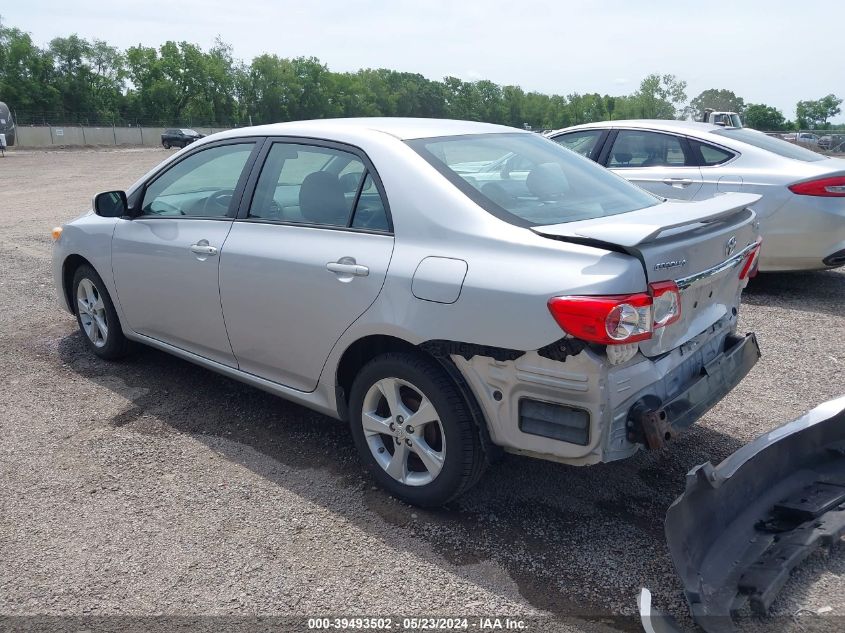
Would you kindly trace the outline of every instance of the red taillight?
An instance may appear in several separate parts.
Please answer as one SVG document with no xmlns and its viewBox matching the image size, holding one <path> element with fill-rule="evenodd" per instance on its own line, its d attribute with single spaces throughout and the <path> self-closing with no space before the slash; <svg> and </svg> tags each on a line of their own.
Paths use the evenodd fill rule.
<svg viewBox="0 0 845 633">
<path fill-rule="evenodd" d="M 829 197 L 845 197 L 845 177 L 838 176 L 794 184 L 788 187 L 792 192 L 799 195 L 803 195 Z"/>
<path fill-rule="evenodd" d="M 757 269 L 756 265 L 758 260 L 762 239 L 763 238 L 758 238 L 756 244 L 746 257 L 743 267 L 739 275 L 739 279 L 742 280 L 755 276 Z"/>
<path fill-rule="evenodd" d="M 609 345 L 632 343 L 650 339 L 654 329 L 667 326 L 680 318 L 680 295 L 676 284 L 671 281 L 650 284 L 650 293 L 640 293 L 629 295 L 595 296 L 573 296 L 555 297 L 549 300 L 548 307 L 559 326 L 569 334 L 579 339 Z"/>
</svg>

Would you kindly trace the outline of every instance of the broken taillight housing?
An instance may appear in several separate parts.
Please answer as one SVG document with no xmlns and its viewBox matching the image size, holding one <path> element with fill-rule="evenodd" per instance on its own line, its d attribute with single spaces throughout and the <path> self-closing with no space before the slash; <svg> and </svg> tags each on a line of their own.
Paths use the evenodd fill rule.
<svg viewBox="0 0 845 633">
<path fill-rule="evenodd" d="M 560 327 L 569 334 L 582 340 L 609 345 L 627 344 L 650 339 L 655 329 L 667 326 L 681 318 L 681 306 L 679 289 L 673 280 L 650 284 L 648 293 L 639 293 L 627 295 L 592 296 L 572 296 L 554 297 L 547 302 L 549 310 Z"/>
<path fill-rule="evenodd" d="M 757 271 L 757 265 L 762 242 L 762 238 L 758 238 L 755 246 L 747 255 L 744 263 L 739 275 L 739 280 L 744 280 L 747 278 L 751 278 L 755 276 Z"/>
</svg>

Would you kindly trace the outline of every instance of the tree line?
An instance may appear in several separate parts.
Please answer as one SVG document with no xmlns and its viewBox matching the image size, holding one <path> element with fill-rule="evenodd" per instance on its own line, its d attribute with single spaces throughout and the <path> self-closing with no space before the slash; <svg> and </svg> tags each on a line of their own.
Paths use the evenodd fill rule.
<svg viewBox="0 0 845 633">
<path fill-rule="evenodd" d="M 29 33 L 0 23 L 0 99 L 16 111 L 19 124 L 63 123 L 233 126 L 325 117 L 380 116 L 443 117 L 484 121 L 534 129 L 552 129 L 594 121 L 637 118 L 698 118 L 705 108 L 740 112 L 748 126 L 766 130 L 830 128 L 829 120 L 839 114 L 842 100 L 831 94 L 818 100 L 798 101 L 796 121 L 788 121 L 778 109 L 764 104 L 749 104 L 729 90 L 711 88 L 687 103 L 686 82 L 670 74 L 649 74 L 632 94 L 613 96 L 596 93 L 546 94 L 484 80 L 468 81 L 449 76 L 437 82 L 419 74 L 383 69 L 362 69 L 355 72 L 333 72 L 315 57 L 284 58 L 266 53 L 246 62 L 235 59 L 231 46 L 219 39 L 207 50 L 188 42 L 166 42 L 158 47 L 133 46 L 123 50 L 97 38 L 89 41 L 76 35 L 55 38 L 45 47 L 36 46 Z"/>
</svg>

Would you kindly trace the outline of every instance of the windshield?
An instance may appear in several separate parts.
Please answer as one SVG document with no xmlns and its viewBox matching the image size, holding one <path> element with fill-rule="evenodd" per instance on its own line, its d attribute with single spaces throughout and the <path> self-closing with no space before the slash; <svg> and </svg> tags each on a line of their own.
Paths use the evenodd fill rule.
<svg viewBox="0 0 845 633">
<path fill-rule="evenodd" d="M 407 143 L 470 198 L 489 212 L 509 222 L 523 226 L 549 225 L 616 215 L 659 204 L 659 199 L 591 161 L 539 135 L 524 133 L 505 133 L 429 138 L 412 140 Z"/>
<path fill-rule="evenodd" d="M 774 153 L 780 156 L 806 162 L 812 162 L 824 160 L 825 156 L 780 139 L 771 137 L 761 132 L 747 129 L 729 129 L 712 130 L 712 133 L 737 140 Z"/>
</svg>

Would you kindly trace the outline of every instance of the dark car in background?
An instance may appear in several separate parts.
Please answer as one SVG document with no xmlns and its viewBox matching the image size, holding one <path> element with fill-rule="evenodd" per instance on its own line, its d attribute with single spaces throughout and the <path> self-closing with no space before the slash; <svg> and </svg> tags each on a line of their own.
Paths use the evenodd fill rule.
<svg viewBox="0 0 845 633">
<path fill-rule="evenodd" d="M 204 137 L 204 135 L 192 129 L 186 128 L 171 128 L 165 130 L 161 136 L 161 141 L 164 148 L 168 149 L 172 147 L 185 147 L 195 141 Z"/>
<path fill-rule="evenodd" d="M 15 125 L 9 107 L 4 103 L 0 101 L 0 134 L 5 134 L 6 145 L 11 146 L 15 144 Z"/>
</svg>

